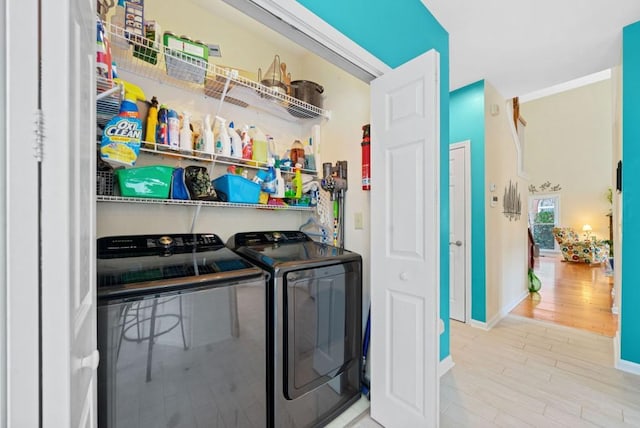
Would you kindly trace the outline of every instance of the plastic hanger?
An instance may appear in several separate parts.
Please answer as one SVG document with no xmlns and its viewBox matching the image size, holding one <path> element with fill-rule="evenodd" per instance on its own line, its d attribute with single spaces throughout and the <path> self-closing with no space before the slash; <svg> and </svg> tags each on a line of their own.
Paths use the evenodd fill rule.
<svg viewBox="0 0 640 428">
<path fill-rule="evenodd" d="M 299 227 L 299 231 L 304 231 L 305 228 L 309 228 L 314 226 L 318 228 L 320 233 L 304 232 L 311 237 L 317 237 L 321 238 L 321 242 L 326 243 L 329 235 L 328 230 L 315 219 L 316 218 L 312 216 L 307 219 L 307 221 Z"/>
</svg>

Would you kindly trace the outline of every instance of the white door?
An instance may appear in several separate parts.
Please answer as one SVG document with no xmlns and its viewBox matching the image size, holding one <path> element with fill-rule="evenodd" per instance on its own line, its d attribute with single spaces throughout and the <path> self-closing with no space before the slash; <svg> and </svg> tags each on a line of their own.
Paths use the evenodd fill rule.
<svg viewBox="0 0 640 428">
<path fill-rule="evenodd" d="M 41 205 L 42 285 L 43 302 L 42 313 L 43 427 L 95 427 L 97 423 L 96 410 L 96 372 L 98 357 L 96 340 L 95 267 L 95 167 L 96 160 L 95 89 L 95 45 L 96 35 L 95 0 L 63 0 L 54 2 L 42 2 L 42 75 L 41 82 L 45 137 L 42 167 Z"/>
<path fill-rule="evenodd" d="M 450 220 L 449 250 L 450 270 L 450 318 L 463 322 L 467 321 L 468 291 L 467 282 L 469 273 L 467 263 L 468 245 L 467 222 L 471 220 L 468 216 L 467 203 L 469 168 L 468 161 L 469 146 L 467 142 L 452 145 L 449 152 L 449 182 Z"/>
<path fill-rule="evenodd" d="M 439 351 L 439 200 L 439 85 L 438 81 L 439 59 L 437 52 L 430 51 L 371 82 L 372 125 L 371 258 L 371 416 L 387 428 L 402 427 L 437 427 L 439 414 L 439 382 L 438 373 Z"/>
</svg>

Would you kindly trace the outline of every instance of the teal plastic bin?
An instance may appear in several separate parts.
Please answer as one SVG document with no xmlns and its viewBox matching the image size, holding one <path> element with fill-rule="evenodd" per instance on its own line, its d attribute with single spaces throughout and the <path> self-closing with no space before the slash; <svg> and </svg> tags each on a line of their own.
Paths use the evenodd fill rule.
<svg viewBox="0 0 640 428">
<path fill-rule="evenodd" d="M 259 202 L 260 192 L 260 185 L 238 175 L 232 174 L 226 174 L 212 181 L 214 188 L 219 198 L 224 202 L 243 203 L 257 204 Z"/>
</svg>

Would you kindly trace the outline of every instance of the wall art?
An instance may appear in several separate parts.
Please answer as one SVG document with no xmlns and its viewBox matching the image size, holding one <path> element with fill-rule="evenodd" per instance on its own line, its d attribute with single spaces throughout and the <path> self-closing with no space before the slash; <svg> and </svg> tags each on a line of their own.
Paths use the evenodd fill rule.
<svg viewBox="0 0 640 428">
<path fill-rule="evenodd" d="M 514 186 L 510 179 L 509 186 L 505 188 L 503 200 L 503 213 L 510 221 L 515 220 L 519 220 L 521 215 L 521 206 L 522 204 L 517 182 L 516 182 Z"/>
<path fill-rule="evenodd" d="M 546 181 L 537 187 L 533 184 L 529 185 L 528 189 L 530 193 L 547 192 L 556 192 L 561 190 L 562 188 L 560 184 L 558 184 L 552 185 L 550 181 Z"/>
</svg>

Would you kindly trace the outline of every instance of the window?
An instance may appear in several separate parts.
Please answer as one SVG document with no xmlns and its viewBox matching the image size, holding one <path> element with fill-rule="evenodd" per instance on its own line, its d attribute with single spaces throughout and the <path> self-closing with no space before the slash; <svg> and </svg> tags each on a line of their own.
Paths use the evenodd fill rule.
<svg viewBox="0 0 640 428">
<path fill-rule="evenodd" d="M 557 245 L 554 238 L 553 232 L 553 228 L 557 226 L 559 221 L 559 195 L 540 195 L 542 196 L 530 197 L 529 212 L 529 221 L 535 243 L 539 245 L 540 250 L 553 251 L 558 251 Z"/>
</svg>

